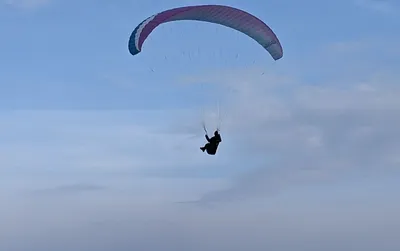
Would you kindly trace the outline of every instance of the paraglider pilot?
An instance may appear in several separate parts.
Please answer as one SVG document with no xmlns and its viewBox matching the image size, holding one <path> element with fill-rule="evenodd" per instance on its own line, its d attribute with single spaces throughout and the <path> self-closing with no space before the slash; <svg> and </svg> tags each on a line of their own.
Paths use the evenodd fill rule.
<svg viewBox="0 0 400 251">
<path fill-rule="evenodd" d="M 215 155 L 217 151 L 219 144 L 222 140 L 218 130 L 216 130 L 213 137 L 209 138 L 207 134 L 206 133 L 205 137 L 208 142 L 202 147 L 199 148 L 204 152 L 205 151 L 210 155 Z"/>
</svg>

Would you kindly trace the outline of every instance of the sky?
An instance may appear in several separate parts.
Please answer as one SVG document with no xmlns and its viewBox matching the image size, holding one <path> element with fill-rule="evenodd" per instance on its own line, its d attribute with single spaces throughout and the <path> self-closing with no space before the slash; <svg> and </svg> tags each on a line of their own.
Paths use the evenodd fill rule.
<svg viewBox="0 0 400 251">
<path fill-rule="evenodd" d="M 261 250 L 400 251 L 400 183 L 400 85 L 400 33 L 400 2 L 393 0 L 343 0 L 329 1 L 303 0 L 236 1 L 150 0 L 128 1 L 78 0 L 0 0 L 0 129 L 0 250 L 15 251 L 53 250 L 120 251 L 136 250 L 211 251 Z M 197 22 L 176 22 L 159 26 L 144 43 L 142 52 L 135 56 L 130 55 L 127 46 L 130 33 L 145 18 L 168 8 L 196 4 L 223 4 L 243 9 L 265 21 L 276 33 L 283 47 L 284 57 L 276 62 L 255 42 L 243 34 L 222 26 Z M 204 142 L 203 121 L 212 132 L 219 124 L 223 140 L 216 156 L 208 156 L 198 149 Z"/>
</svg>

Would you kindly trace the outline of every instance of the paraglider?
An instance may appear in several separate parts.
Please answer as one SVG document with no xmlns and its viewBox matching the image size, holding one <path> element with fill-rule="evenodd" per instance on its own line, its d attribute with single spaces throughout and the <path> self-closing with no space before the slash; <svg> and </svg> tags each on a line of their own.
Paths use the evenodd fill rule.
<svg viewBox="0 0 400 251">
<path fill-rule="evenodd" d="M 209 138 L 209 137 L 206 133 L 205 137 L 208 142 L 202 147 L 199 148 L 204 152 L 205 151 L 210 155 L 215 155 L 217 151 L 219 145 L 222 141 L 221 137 L 218 131 L 219 130 L 216 130 L 213 137 Z"/>
<path fill-rule="evenodd" d="M 142 21 L 133 31 L 129 39 L 128 46 L 129 52 L 134 56 L 140 53 L 143 45 L 145 41 L 155 28 L 162 24 L 175 21 L 199 21 L 212 23 L 228 27 L 236 30 L 248 36 L 254 40 L 266 50 L 275 61 L 283 57 L 283 50 L 281 44 L 273 31 L 262 21 L 249 13 L 239 9 L 232 7 L 220 5 L 198 5 L 196 6 L 188 6 L 169 9 L 153 15 Z M 211 155 L 215 155 L 217 151 L 219 144 L 222 140 L 218 128 L 214 133 L 213 137 L 209 138 L 206 131 L 205 139 L 209 142 L 199 149 L 205 151 Z"/>
</svg>

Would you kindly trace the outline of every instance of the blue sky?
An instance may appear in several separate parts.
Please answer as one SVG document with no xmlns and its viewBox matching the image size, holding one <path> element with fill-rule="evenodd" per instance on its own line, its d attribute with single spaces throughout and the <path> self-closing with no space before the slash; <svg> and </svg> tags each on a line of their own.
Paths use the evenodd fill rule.
<svg viewBox="0 0 400 251">
<path fill-rule="evenodd" d="M 359 0 L 315 1 L 264 1 L 128 1 L 0 0 L 0 67 L 0 127 L 2 132 L 0 149 L 0 250 L 17 251 L 122 250 L 267 250 L 371 250 L 396 251 L 400 249 L 399 185 L 400 141 L 399 99 L 400 35 L 400 4 L 396 1 Z M 284 57 L 276 62 L 256 43 L 244 35 L 224 27 L 196 22 L 177 22 L 158 27 L 144 44 L 142 53 L 134 57 L 129 54 L 127 45 L 130 34 L 137 24 L 149 16 L 165 9 L 187 4 L 226 4 L 246 10 L 261 18 L 275 31 L 284 48 Z M 223 140 L 217 156 L 206 156 L 197 148 L 205 142 L 201 124 L 204 119 L 211 130 L 217 123 L 216 107 L 220 101 Z"/>
</svg>

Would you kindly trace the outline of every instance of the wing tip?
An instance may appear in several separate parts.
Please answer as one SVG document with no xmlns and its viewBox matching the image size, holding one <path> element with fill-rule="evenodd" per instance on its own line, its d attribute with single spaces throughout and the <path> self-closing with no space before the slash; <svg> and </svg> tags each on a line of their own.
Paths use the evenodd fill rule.
<svg viewBox="0 0 400 251">
<path fill-rule="evenodd" d="M 130 46 L 129 49 L 130 54 L 134 56 L 140 53 L 140 51 L 135 48 L 132 49 Z"/>
<path fill-rule="evenodd" d="M 130 53 L 130 54 L 135 55 L 141 52 L 140 51 L 138 48 L 137 49 L 134 41 L 134 36 L 131 36 L 128 43 L 128 49 Z"/>
<path fill-rule="evenodd" d="M 282 47 L 279 42 L 270 43 L 268 46 L 264 47 L 270 54 L 272 58 L 276 61 L 282 58 L 283 56 L 283 52 Z"/>
<path fill-rule="evenodd" d="M 276 56 L 272 56 L 275 61 L 277 61 L 281 59 L 282 57 L 283 59 L 283 54 Z"/>
</svg>

